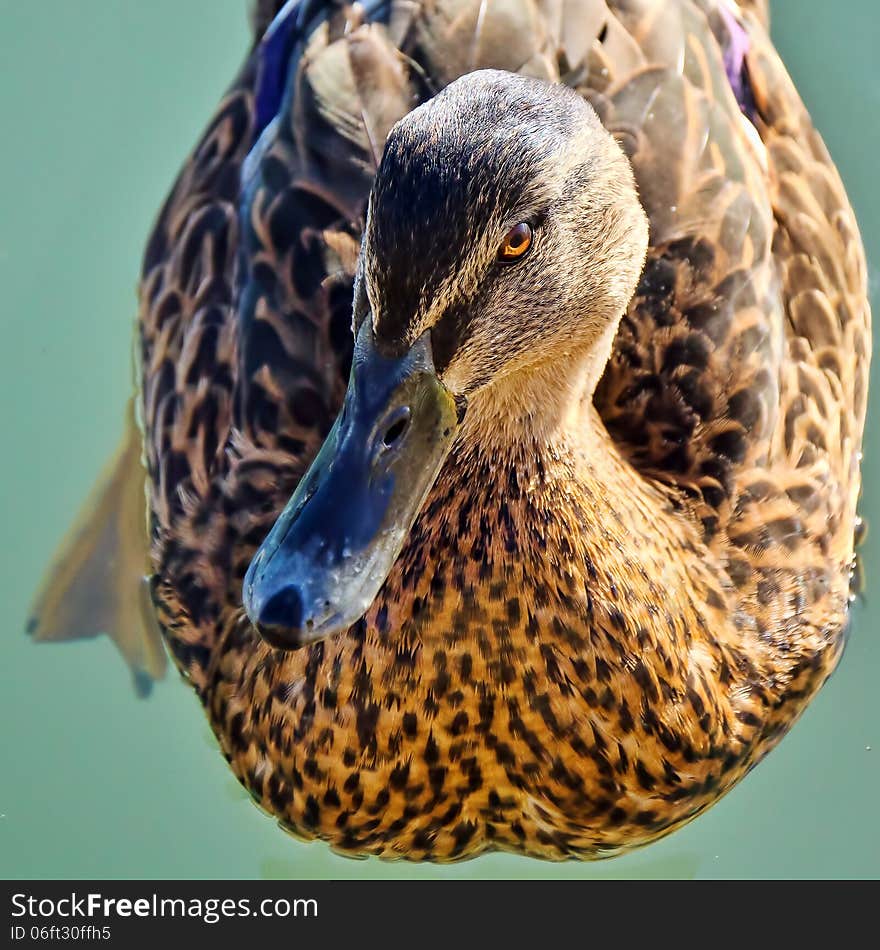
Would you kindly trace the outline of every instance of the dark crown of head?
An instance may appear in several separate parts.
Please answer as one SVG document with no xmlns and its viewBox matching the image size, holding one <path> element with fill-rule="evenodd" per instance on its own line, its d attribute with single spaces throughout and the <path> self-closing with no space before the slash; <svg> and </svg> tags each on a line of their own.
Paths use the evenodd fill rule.
<svg viewBox="0 0 880 950">
<path fill-rule="evenodd" d="M 518 223 L 517 215 L 525 209 L 534 210 L 541 200 L 541 172 L 544 165 L 586 119 L 589 111 L 579 96 L 567 88 L 503 72 L 484 70 L 463 77 L 397 123 L 388 138 L 372 194 L 367 244 L 374 279 L 372 283 L 382 336 L 392 345 L 427 300 L 431 300 L 444 278 L 459 269 L 487 229 Z"/>
</svg>

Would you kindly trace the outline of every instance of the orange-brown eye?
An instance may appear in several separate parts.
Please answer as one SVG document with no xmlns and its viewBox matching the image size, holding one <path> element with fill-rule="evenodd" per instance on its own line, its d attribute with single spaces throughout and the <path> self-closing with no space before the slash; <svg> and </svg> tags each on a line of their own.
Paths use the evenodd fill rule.
<svg viewBox="0 0 880 950">
<path fill-rule="evenodd" d="M 526 222 L 518 224 L 509 230 L 502 241 L 497 256 L 499 261 L 505 263 L 512 263 L 521 259 L 529 249 L 532 243 L 532 229 Z"/>
</svg>

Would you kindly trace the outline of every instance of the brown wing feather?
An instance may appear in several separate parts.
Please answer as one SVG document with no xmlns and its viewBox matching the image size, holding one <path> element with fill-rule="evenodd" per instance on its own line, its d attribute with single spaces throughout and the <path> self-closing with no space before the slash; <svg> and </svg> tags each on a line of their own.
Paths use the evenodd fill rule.
<svg viewBox="0 0 880 950">
<path fill-rule="evenodd" d="M 203 620 L 223 607 L 222 560 L 211 570 L 206 562 L 215 552 L 216 540 L 208 536 L 196 543 L 190 523 L 195 500 L 209 498 L 227 464 L 224 449 L 230 433 L 236 372 L 236 340 L 233 312 L 238 227 L 237 202 L 239 168 L 248 150 L 252 124 L 253 67 L 248 66 L 234 83 L 196 149 L 184 167 L 156 223 L 144 256 L 140 297 L 140 351 L 142 378 L 142 407 L 157 590 L 155 600 L 170 643 L 185 669 L 194 655 L 206 657 L 212 643 L 213 631 L 201 627 Z"/>
<path fill-rule="evenodd" d="M 713 35 L 696 21 L 697 6 L 680 5 L 687 45 L 677 49 L 668 35 L 653 44 L 659 6 L 651 2 L 611 4 L 646 58 L 648 71 L 618 78 L 603 60 L 603 93 L 590 96 L 630 153 L 652 226 L 652 245 L 642 282 L 625 318 L 597 400 L 608 427 L 635 466 L 652 477 L 676 484 L 690 495 L 706 536 L 726 562 L 741 605 L 784 638 L 792 622 L 815 632 L 817 645 L 844 611 L 858 487 L 858 452 L 863 429 L 869 345 L 869 320 L 862 244 L 841 181 L 762 25 L 748 19 L 750 48 L 745 64 L 756 103 L 754 132 L 733 102 Z M 700 3 L 712 15 L 718 3 Z"/>
<path fill-rule="evenodd" d="M 620 329 L 612 358 L 597 394 L 597 404 L 608 428 L 634 465 L 648 475 L 686 490 L 693 497 L 708 538 L 714 535 L 730 516 L 738 472 L 766 460 L 766 442 L 776 423 L 783 318 L 771 248 L 772 214 L 765 179 L 725 76 L 721 52 L 704 16 L 691 4 L 676 5 L 677 29 L 671 29 L 669 5 L 655 1 L 614 5 L 617 22 L 637 44 L 644 60 L 619 75 L 601 53 L 591 59 L 585 93 L 631 157 L 643 203 L 651 221 L 651 247 L 643 278 Z M 592 92 L 594 73 L 604 80 L 602 93 Z"/>
</svg>

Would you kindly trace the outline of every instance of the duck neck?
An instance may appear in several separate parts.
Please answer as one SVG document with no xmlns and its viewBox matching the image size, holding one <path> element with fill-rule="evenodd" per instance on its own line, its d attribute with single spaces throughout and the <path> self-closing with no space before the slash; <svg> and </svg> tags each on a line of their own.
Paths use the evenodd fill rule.
<svg viewBox="0 0 880 950">
<path fill-rule="evenodd" d="M 517 454 L 523 447 L 555 455 L 565 449 L 587 449 L 598 440 L 605 441 L 607 435 L 592 405 L 593 395 L 609 357 L 617 327 L 615 320 L 588 349 L 550 353 L 543 361 L 511 372 L 485 386 L 471 397 L 462 430 L 461 443 L 508 456 Z"/>
</svg>

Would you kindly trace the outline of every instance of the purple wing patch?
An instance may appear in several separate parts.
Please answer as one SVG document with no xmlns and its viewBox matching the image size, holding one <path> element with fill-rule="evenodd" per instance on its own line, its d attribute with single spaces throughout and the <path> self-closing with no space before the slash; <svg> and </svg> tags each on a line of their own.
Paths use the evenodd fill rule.
<svg viewBox="0 0 880 950">
<path fill-rule="evenodd" d="M 723 60 L 727 76 L 736 99 L 742 112 L 754 123 L 756 115 L 756 105 L 748 73 L 746 57 L 750 48 L 749 36 L 746 30 L 723 3 L 719 7 L 719 12 L 724 24 L 726 36 L 722 44 Z"/>
</svg>

